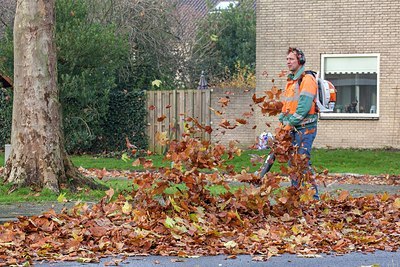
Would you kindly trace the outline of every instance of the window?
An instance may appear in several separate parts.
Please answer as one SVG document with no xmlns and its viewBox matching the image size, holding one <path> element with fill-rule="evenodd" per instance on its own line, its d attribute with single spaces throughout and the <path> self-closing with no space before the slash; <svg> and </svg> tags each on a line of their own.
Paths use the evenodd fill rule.
<svg viewBox="0 0 400 267">
<path fill-rule="evenodd" d="M 322 72 L 322 78 L 331 81 L 337 90 L 337 101 L 333 113 L 327 114 L 323 114 L 323 117 L 364 118 L 377 118 L 379 109 L 379 92 L 378 88 L 379 84 L 379 54 L 364 54 L 362 55 L 322 55 L 321 62 Z"/>
</svg>

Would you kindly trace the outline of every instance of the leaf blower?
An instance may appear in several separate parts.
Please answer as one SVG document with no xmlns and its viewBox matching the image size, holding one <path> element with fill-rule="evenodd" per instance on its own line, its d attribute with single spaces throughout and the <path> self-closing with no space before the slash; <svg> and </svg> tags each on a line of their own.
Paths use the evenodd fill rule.
<svg viewBox="0 0 400 267">
<path fill-rule="evenodd" d="M 271 147 L 268 145 L 273 142 L 274 138 L 272 134 L 270 133 L 262 132 L 258 138 L 258 148 L 259 150 L 263 150 Z M 268 155 L 261 169 L 259 176 L 261 180 L 264 177 L 266 173 L 270 171 L 275 160 L 275 156 L 273 152 L 271 151 Z"/>
</svg>

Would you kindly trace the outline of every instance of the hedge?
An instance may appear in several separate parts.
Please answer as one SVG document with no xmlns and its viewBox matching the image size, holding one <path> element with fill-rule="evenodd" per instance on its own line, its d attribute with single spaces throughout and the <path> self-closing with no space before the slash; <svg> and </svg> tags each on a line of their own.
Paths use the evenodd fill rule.
<svg viewBox="0 0 400 267">
<path fill-rule="evenodd" d="M 3 149 L 5 144 L 9 144 L 10 142 L 12 118 L 12 93 L 11 88 L 2 88 L 0 83 L 0 150 L 2 150 Z"/>
<path fill-rule="evenodd" d="M 105 122 L 100 122 L 101 128 L 101 133 L 95 136 L 91 136 L 86 140 L 91 140 L 92 142 L 81 147 L 77 147 L 73 150 L 67 151 L 70 153 L 90 153 L 117 152 L 126 150 L 126 137 L 140 149 L 146 149 L 148 144 L 148 139 L 146 133 L 147 122 L 146 95 L 145 91 L 123 91 L 115 90 L 109 93 L 108 110 Z M 4 145 L 10 142 L 12 115 L 12 90 L 9 88 L 0 88 L 0 147 L 4 149 Z M 66 138 L 66 144 L 71 143 L 79 143 L 73 138 L 80 138 L 79 131 L 70 133 Z"/>
</svg>

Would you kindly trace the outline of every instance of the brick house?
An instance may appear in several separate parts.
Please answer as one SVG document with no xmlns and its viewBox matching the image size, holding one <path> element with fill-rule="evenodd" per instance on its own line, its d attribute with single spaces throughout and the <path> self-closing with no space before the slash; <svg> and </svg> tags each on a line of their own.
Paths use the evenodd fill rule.
<svg viewBox="0 0 400 267">
<path fill-rule="evenodd" d="M 394 148 L 400 148 L 400 84 L 397 66 L 397 55 L 400 50 L 400 12 L 400 2 L 391 0 L 352 0 L 344 1 L 340 0 L 302 1 L 296 2 L 285 0 L 278 1 L 266 0 L 258 0 L 257 7 L 257 94 L 271 87 L 271 79 L 275 77 L 275 84 L 282 88 L 285 84 L 285 78 L 278 78 L 278 73 L 282 70 L 286 70 L 286 51 L 289 46 L 298 47 L 306 54 L 306 69 L 312 69 L 320 72 L 321 76 L 333 82 L 338 90 L 338 100 L 334 113 L 321 115 L 315 147 Z M 277 121 L 277 118 L 268 118 L 257 116 L 257 125 L 262 126 L 267 121 Z"/>
</svg>

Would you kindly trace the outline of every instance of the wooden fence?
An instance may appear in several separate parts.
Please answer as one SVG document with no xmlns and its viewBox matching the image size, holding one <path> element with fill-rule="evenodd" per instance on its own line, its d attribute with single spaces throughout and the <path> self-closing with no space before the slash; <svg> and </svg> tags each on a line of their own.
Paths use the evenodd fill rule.
<svg viewBox="0 0 400 267">
<path fill-rule="evenodd" d="M 184 130 L 184 122 L 185 118 L 190 117 L 197 119 L 202 125 L 210 125 L 211 121 L 211 112 L 210 108 L 211 104 L 211 89 L 207 89 L 205 90 L 181 90 L 159 91 L 148 91 L 147 95 L 148 117 L 148 126 L 149 150 L 157 153 L 161 153 L 165 152 L 166 147 L 159 144 L 156 139 L 156 135 L 161 133 L 165 135 L 170 139 L 179 139 Z M 210 140 L 210 135 L 202 132 L 199 137 L 206 140 Z"/>
</svg>

